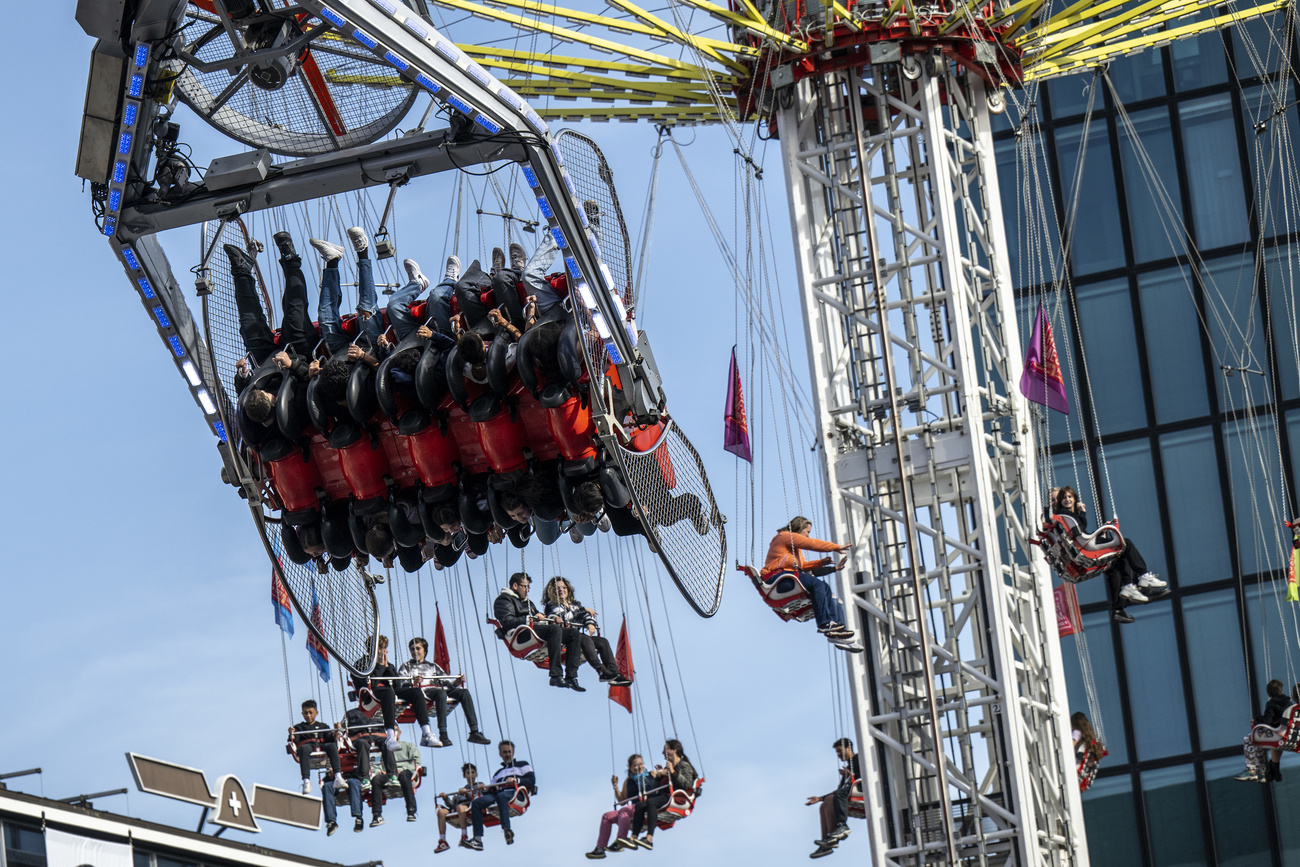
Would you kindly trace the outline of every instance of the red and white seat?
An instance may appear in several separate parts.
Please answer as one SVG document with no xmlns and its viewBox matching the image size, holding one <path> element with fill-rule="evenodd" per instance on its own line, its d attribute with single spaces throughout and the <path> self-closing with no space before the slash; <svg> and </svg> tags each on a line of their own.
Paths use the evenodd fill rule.
<svg viewBox="0 0 1300 867">
<path fill-rule="evenodd" d="M 1042 523 L 1040 535 L 1030 540 L 1042 549 L 1047 560 L 1063 579 L 1071 583 L 1079 583 L 1104 572 L 1123 554 L 1126 544 L 1116 521 L 1105 524 L 1092 533 L 1080 533 L 1078 523 L 1071 517 L 1057 514 L 1049 514 Z"/>
<path fill-rule="evenodd" d="M 1251 741 L 1253 745 L 1264 748 L 1300 752 L 1300 705 L 1293 704 L 1287 711 L 1283 725 L 1276 728 L 1261 724 L 1252 724 Z"/>
<path fill-rule="evenodd" d="M 788 570 L 777 571 L 764 576 L 750 566 L 738 565 L 737 569 L 748 576 L 768 606 L 784 621 L 806 621 L 815 617 L 810 596 L 799 580 L 798 573 Z"/>
<path fill-rule="evenodd" d="M 675 788 L 671 791 L 668 803 L 660 810 L 657 828 L 663 830 L 670 828 L 678 821 L 687 817 L 692 813 L 705 781 L 704 777 L 698 777 L 690 791 Z"/>
</svg>

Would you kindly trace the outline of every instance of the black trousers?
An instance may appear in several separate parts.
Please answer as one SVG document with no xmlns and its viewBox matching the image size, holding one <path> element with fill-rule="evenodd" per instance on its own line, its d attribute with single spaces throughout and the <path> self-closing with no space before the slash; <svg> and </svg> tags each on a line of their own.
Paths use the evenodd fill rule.
<svg viewBox="0 0 1300 867">
<path fill-rule="evenodd" d="M 579 630 L 581 647 L 584 655 L 591 666 L 599 672 L 612 668 L 617 668 L 615 657 L 608 640 L 601 636 L 592 636 L 584 630 Z"/>
<path fill-rule="evenodd" d="M 554 623 L 541 623 L 533 627 L 539 638 L 547 643 L 549 658 L 549 671 L 551 677 L 561 677 L 561 647 L 566 651 L 565 676 L 575 678 L 581 661 L 581 647 L 578 631 L 574 629 L 566 629 Z"/>
<path fill-rule="evenodd" d="M 263 363 L 281 348 L 292 351 L 303 357 L 310 357 L 318 341 L 309 313 L 306 281 L 302 271 L 300 259 L 296 257 L 281 260 L 285 286 L 282 307 L 282 347 L 277 347 L 274 341 L 274 334 L 268 323 L 252 273 L 233 274 L 240 335 L 255 367 Z"/>
<path fill-rule="evenodd" d="M 834 817 L 836 826 L 847 824 L 849 798 L 850 796 L 850 786 L 841 786 L 832 793 L 832 804 Z"/>
<path fill-rule="evenodd" d="M 370 755 L 373 741 L 374 747 L 381 755 L 381 765 L 386 773 L 396 773 L 396 767 L 395 760 L 390 752 L 384 748 L 379 738 L 363 737 L 355 737 L 353 743 L 357 754 L 356 777 L 367 780 L 371 775 L 371 764 Z"/>
<path fill-rule="evenodd" d="M 320 743 L 312 742 L 299 743 L 296 748 L 301 774 L 301 778 L 305 780 L 309 778 L 311 769 L 309 765 L 311 753 L 318 748 L 325 753 L 331 768 L 336 778 L 341 778 L 342 774 L 337 743 L 331 740 Z"/>
<path fill-rule="evenodd" d="M 1113 610 L 1123 610 L 1128 603 L 1119 595 L 1122 588 L 1129 584 L 1135 584 L 1139 578 L 1149 570 L 1136 545 L 1130 540 L 1126 540 L 1126 546 L 1123 552 L 1106 573 L 1107 587 Z"/>
<path fill-rule="evenodd" d="M 457 701 L 464 714 L 467 723 L 471 731 L 478 731 L 478 723 L 472 697 L 469 691 L 462 687 L 453 687 L 448 689 L 438 688 L 431 688 L 427 691 L 433 700 L 438 728 L 440 734 L 446 734 L 447 730 L 448 702 L 449 698 Z"/>
<path fill-rule="evenodd" d="M 412 774 L 410 770 L 402 770 L 395 775 L 401 787 L 406 808 L 408 813 L 417 813 L 417 806 Z M 384 786 L 375 781 L 372 785 L 371 794 L 372 815 L 378 816 L 382 814 L 383 796 Z"/>
<path fill-rule="evenodd" d="M 422 727 L 429 723 L 427 705 L 423 691 L 413 687 L 400 687 L 394 690 L 385 685 L 377 685 L 372 688 L 373 693 L 380 703 L 385 728 L 392 729 L 396 727 L 396 700 L 400 698 L 413 708 L 418 722 Z"/>
<path fill-rule="evenodd" d="M 455 286 L 455 294 L 458 300 L 460 313 L 464 318 L 465 327 L 483 333 L 494 331 L 496 326 L 491 326 L 488 320 L 489 307 L 481 302 L 481 291 L 493 283 L 490 277 L 479 269 L 476 262 Z"/>
<path fill-rule="evenodd" d="M 634 809 L 631 828 L 631 833 L 635 836 L 640 834 L 643 828 L 649 833 L 653 834 L 657 826 L 659 810 L 666 806 L 671 797 L 666 793 L 655 793 L 638 803 Z"/>
</svg>

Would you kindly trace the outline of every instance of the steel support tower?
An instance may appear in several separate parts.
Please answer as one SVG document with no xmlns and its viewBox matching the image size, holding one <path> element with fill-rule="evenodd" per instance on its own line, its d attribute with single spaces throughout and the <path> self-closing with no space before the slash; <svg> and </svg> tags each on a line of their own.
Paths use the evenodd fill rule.
<svg viewBox="0 0 1300 867">
<path fill-rule="evenodd" d="M 989 95 L 984 82 L 934 55 L 919 62 L 871 65 L 804 77 L 777 111 L 834 539 L 854 543 L 854 569 L 841 572 L 840 592 L 865 639 L 866 653 L 852 657 L 850 672 L 866 793 L 867 822 L 875 865 L 1084 865 L 1088 864 L 1049 575 L 1028 549 L 1040 506 L 1028 409 L 1016 388 L 1022 365 L 989 124 Z"/>
</svg>

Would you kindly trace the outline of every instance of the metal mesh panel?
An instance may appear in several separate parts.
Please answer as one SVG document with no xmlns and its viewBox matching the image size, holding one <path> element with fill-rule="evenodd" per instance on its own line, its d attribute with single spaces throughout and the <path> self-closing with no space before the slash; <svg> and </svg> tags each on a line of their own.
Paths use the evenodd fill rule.
<svg viewBox="0 0 1300 867">
<path fill-rule="evenodd" d="M 580 198 L 585 201 L 593 201 L 599 206 L 599 215 L 594 227 L 603 260 L 608 267 L 613 280 L 609 289 L 619 295 L 625 306 L 631 307 L 633 300 L 633 289 L 630 270 L 631 258 L 630 239 L 612 179 L 612 172 L 599 148 L 593 140 L 566 128 L 555 136 L 555 146 L 561 153 Z"/>
<path fill-rule="evenodd" d="M 188 66 L 178 81 L 179 95 L 198 115 L 232 137 L 253 147 L 265 147 L 276 153 L 294 156 L 321 154 L 376 141 L 394 127 L 408 111 L 416 96 L 414 85 L 392 86 L 392 71 L 363 46 L 337 33 L 327 33 L 312 41 L 307 54 L 286 83 L 277 90 L 265 90 L 247 81 L 244 69 L 234 75 L 224 68 L 205 73 Z M 232 44 L 217 16 L 190 3 L 187 13 L 187 50 L 201 61 L 214 62 L 232 57 Z M 319 22 L 310 18 L 302 24 L 310 28 Z"/>
<path fill-rule="evenodd" d="M 723 518 L 714 500 L 703 463 L 694 447 L 671 420 L 654 447 L 648 452 L 633 452 L 619 446 L 617 457 L 649 534 L 662 561 L 680 590 L 697 613 L 706 618 L 715 614 L 721 602 L 726 556 L 726 540 Z"/>
<path fill-rule="evenodd" d="M 378 612 L 374 593 L 354 565 L 342 572 L 332 570 L 326 575 L 320 575 L 312 564 L 296 564 L 278 555 L 284 550 L 280 539 L 281 527 L 278 523 L 265 522 L 255 517 L 272 561 L 302 618 L 324 643 L 329 653 L 345 667 L 358 674 L 368 673 L 374 667 Z M 204 224 L 202 238 L 205 250 L 218 231 L 221 236 L 210 264 L 209 278 L 214 291 L 203 299 L 203 324 L 206 338 L 221 384 L 221 402 L 227 430 L 234 432 L 232 405 L 235 394 L 233 379 L 236 361 L 246 355 L 239 331 L 233 284 L 220 244 L 229 243 L 244 247 L 247 240 L 242 222 Z M 278 305 L 269 305 L 267 285 L 258 273 L 264 313 L 269 306 L 278 313 Z M 319 618 L 313 618 L 313 599 L 319 607 Z M 259 273 L 267 254 L 257 256 Z M 260 469 L 253 463 L 248 469 L 257 477 Z M 276 316 L 267 319 L 274 324 Z"/>
</svg>

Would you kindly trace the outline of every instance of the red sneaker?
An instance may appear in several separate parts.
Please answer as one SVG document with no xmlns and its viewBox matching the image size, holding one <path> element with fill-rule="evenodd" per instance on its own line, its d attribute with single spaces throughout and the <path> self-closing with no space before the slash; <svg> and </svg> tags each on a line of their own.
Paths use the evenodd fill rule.
<svg viewBox="0 0 1300 867">
<path fill-rule="evenodd" d="M 440 839 L 434 851 L 435 854 L 447 851 L 451 848 L 445 839 Z"/>
</svg>

